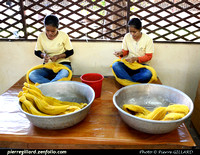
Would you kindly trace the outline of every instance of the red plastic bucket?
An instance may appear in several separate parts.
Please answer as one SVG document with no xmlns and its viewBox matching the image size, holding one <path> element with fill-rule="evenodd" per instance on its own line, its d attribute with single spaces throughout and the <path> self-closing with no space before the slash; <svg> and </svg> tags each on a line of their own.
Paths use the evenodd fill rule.
<svg viewBox="0 0 200 155">
<path fill-rule="evenodd" d="M 92 87 L 95 93 L 95 98 L 97 98 L 101 96 L 102 80 L 103 82 L 104 76 L 98 73 L 88 73 L 86 74 L 85 74 L 80 77 L 82 82 L 86 84 L 87 84 Z"/>
</svg>

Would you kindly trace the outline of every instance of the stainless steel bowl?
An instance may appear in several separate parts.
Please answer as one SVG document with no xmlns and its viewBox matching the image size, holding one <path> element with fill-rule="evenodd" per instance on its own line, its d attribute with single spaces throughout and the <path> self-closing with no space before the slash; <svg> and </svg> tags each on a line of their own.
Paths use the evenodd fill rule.
<svg viewBox="0 0 200 155">
<path fill-rule="evenodd" d="M 181 91 L 171 87 L 163 85 L 155 84 L 135 84 L 137 85 L 132 85 L 124 87 L 120 89 L 114 94 L 113 98 L 113 102 L 119 113 L 124 122 L 128 124 L 131 127 L 135 129 L 146 133 L 155 134 L 160 134 L 167 133 L 175 129 L 191 115 L 193 111 L 194 106 L 192 101 L 186 94 Z M 169 105 L 169 103 L 183 104 L 188 106 L 190 110 L 188 114 L 184 117 L 183 118 L 178 120 L 168 121 L 149 120 L 137 117 L 126 112 L 121 107 L 125 104 L 134 104 L 142 106 L 152 111 L 155 107 L 161 106 L 165 106 L 165 107 Z"/>
<path fill-rule="evenodd" d="M 53 130 L 56 129 L 61 129 L 65 128 L 70 127 L 78 123 L 84 119 L 88 113 L 95 96 L 94 90 L 89 86 L 83 83 L 74 81 L 59 81 L 57 82 L 47 83 L 39 85 L 38 87 L 42 92 L 45 95 L 53 97 L 63 101 L 69 101 L 81 103 L 82 102 L 87 103 L 87 106 L 78 111 L 69 114 L 54 116 L 38 116 L 27 113 L 23 111 L 20 103 L 20 109 L 26 116 L 32 124 L 40 128 Z"/>
</svg>

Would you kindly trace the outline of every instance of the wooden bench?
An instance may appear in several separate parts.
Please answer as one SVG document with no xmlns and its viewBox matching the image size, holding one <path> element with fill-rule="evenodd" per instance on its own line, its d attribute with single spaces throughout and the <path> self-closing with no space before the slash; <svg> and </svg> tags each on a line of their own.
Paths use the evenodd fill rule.
<svg viewBox="0 0 200 155">
<path fill-rule="evenodd" d="M 0 112 L 1 115 L 0 120 L 0 148 L 43 149 L 181 149 L 186 148 L 184 149 L 192 148 L 196 146 L 184 123 L 179 126 L 178 128 L 171 132 L 166 134 L 158 135 L 149 134 L 138 131 L 131 128 L 122 121 L 116 108 L 114 107 L 112 99 L 114 94 L 121 86 L 115 81 L 114 77 L 106 77 L 103 81 L 101 97 L 94 100 L 88 115 L 85 119 L 78 124 L 72 127 L 60 130 L 46 130 L 33 126 L 28 120 L 25 115 L 20 112 L 18 106 L 18 94 L 21 90 L 25 81 L 23 76 L 19 81 L 3 94 L 0 97 L 0 103 L 1 107 Z M 73 77 L 72 80 L 77 81 L 81 81 L 79 77 Z M 161 84 L 160 79 L 158 82 Z"/>
</svg>

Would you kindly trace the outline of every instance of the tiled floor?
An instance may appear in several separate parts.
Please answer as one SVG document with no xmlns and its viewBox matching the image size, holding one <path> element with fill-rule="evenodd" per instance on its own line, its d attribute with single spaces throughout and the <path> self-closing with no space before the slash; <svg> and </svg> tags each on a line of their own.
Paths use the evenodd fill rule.
<svg viewBox="0 0 200 155">
<path fill-rule="evenodd" d="M 195 129 L 190 119 L 191 118 L 187 119 L 185 122 L 185 126 L 186 125 L 188 130 L 189 130 L 190 133 L 193 138 L 194 142 L 195 142 L 197 147 L 196 148 L 196 149 L 200 149 L 200 136 Z"/>
</svg>

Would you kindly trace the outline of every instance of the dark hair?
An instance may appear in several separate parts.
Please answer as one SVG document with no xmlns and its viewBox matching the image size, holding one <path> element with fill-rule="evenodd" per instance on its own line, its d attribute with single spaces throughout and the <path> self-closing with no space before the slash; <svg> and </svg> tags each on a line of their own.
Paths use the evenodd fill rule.
<svg viewBox="0 0 200 155">
<path fill-rule="evenodd" d="M 142 24 L 140 19 L 138 18 L 133 18 L 129 20 L 128 25 L 128 26 L 132 26 L 137 29 L 140 30 L 142 28 Z"/>
<path fill-rule="evenodd" d="M 44 20 L 44 24 L 45 26 L 50 25 L 54 27 L 58 28 L 59 24 L 59 20 L 55 15 L 49 14 L 51 15 L 47 15 Z"/>
</svg>

